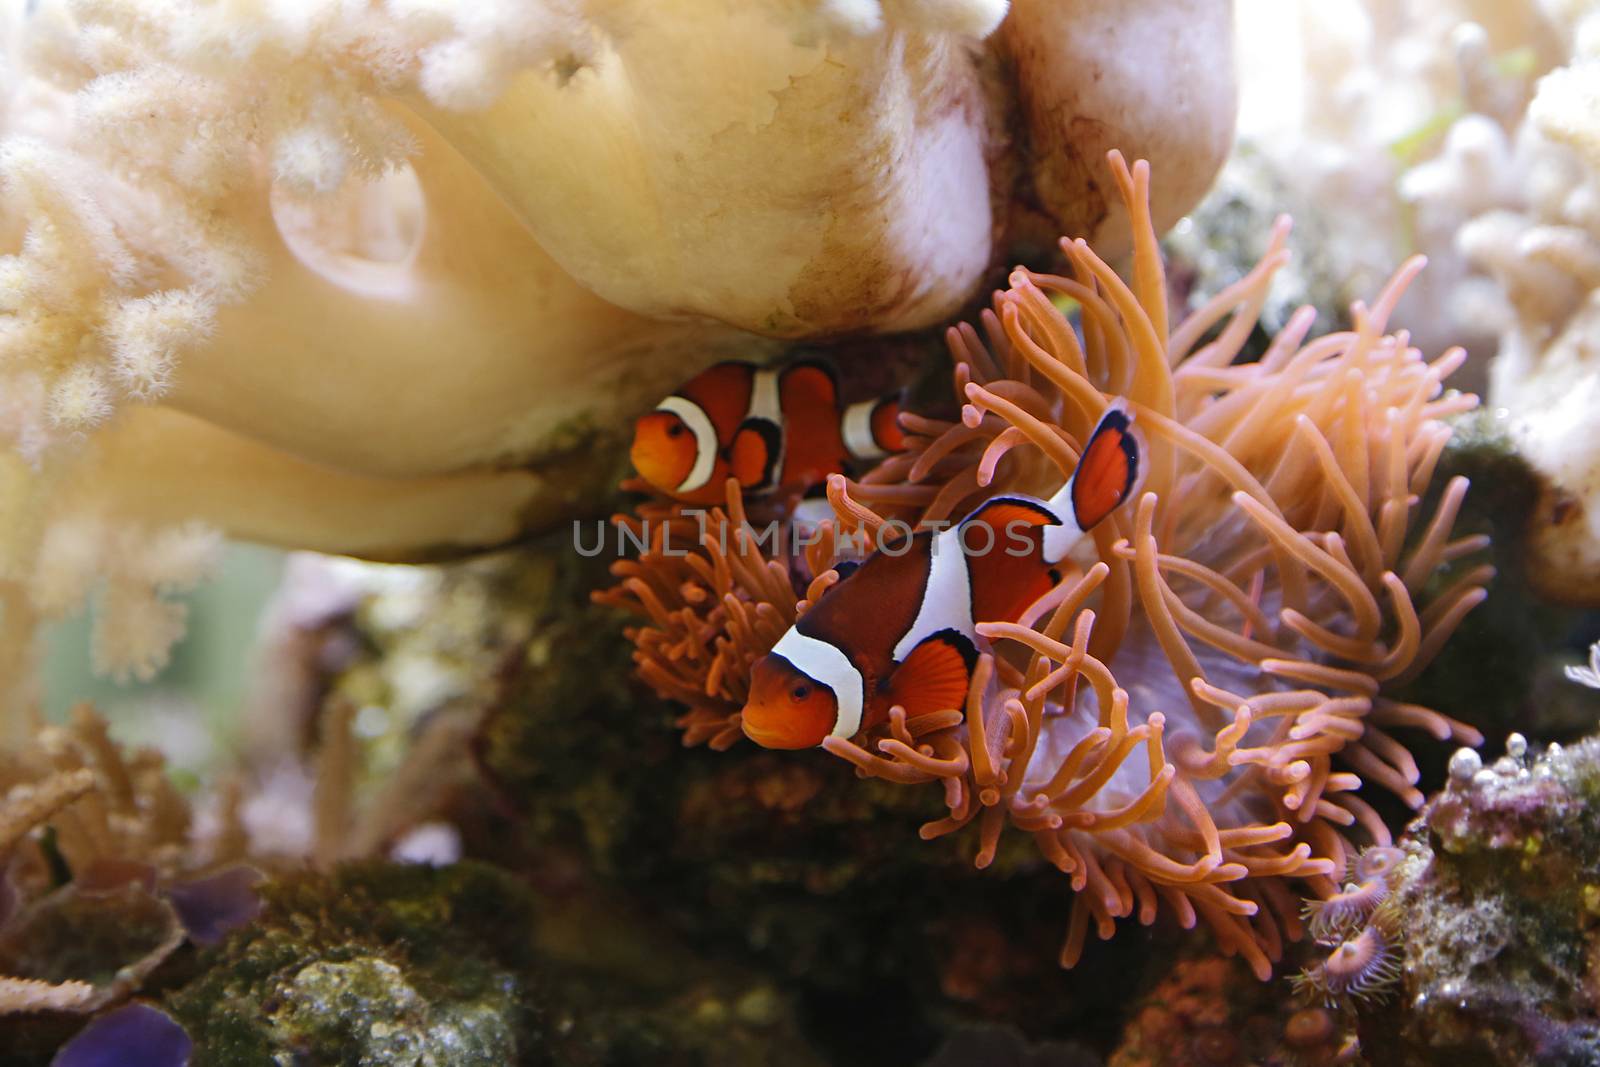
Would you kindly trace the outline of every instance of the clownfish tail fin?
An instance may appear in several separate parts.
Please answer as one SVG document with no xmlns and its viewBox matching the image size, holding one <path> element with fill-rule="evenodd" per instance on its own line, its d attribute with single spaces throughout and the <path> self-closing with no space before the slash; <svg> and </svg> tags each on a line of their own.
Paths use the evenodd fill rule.
<svg viewBox="0 0 1600 1067">
<path fill-rule="evenodd" d="M 905 435 L 898 418 L 905 407 L 907 390 L 903 388 L 886 394 L 877 400 L 871 411 L 871 426 L 873 438 L 880 448 L 889 453 L 903 452 L 906 447 Z"/>
<path fill-rule="evenodd" d="M 1096 526 L 1128 499 L 1143 475 L 1144 450 L 1133 427 L 1133 414 L 1119 397 L 1103 415 L 1085 445 L 1076 469 L 1066 485 L 1049 503 L 1061 514 L 1072 518 L 1078 530 L 1086 532 Z"/>
<path fill-rule="evenodd" d="M 840 420 L 841 437 L 851 458 L 860 461 L 874 461 L 905 449 L 906 441 L 898 420 L 902 408 L 903 389 L 873 399 L 860 401 L 846 406 Z"/>
</svg>

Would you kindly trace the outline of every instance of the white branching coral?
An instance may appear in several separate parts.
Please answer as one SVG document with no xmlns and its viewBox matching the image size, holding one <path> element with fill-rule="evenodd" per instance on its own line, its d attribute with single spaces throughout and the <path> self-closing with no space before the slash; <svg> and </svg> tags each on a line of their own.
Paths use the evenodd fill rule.
<svg viewBox="0 0 1600 1067">
<path fill-rule="evenodd" d="M 1490 372 L 1490 399 L 1510 412 L 1510 428 L 1519 449 L 1548 482 L 1530 534 L 1530 579 L 1552 598 L 1589 604 L 1600 603 L 1600 11 L 1591 10 L 1573 24 L 1574 53 L 1569 63 L 1541 79 L 1501 170 L 1516 192 L 1498 209 L 1484 212 L 1460 230 L 1459 246 L 1495 282 L 1502 322 L 1499 353 Z"/>
<path fill-rule="evenodd" d="M 171 645 L 184 634 L 187 607 L 173 596 L 190 590 L 211 573 L 220 557 L 221 537 L 215 529 L 194 523 L 153 528 L 113 521 L 100 514 L 68 514 L 49 524 L 40 542 L 34 570 L 25 588 L 33 614 L 46 621 L 74 613 L 87 601 L 94 600 L 92 641 L 94 670 L 115 678 L 148 680 L 166 663 Z"/>
<path fill-rule="evenodd" d="M 1488 4 L 1470 0 L 1440 0 L 1423 4 L 1400 0 L 1240 0 L 1242 108 L 1239 137 L 1285 176 L 1296 217 L 1332 219 L 1318 253 L 1336 282 L 1362 292 L 1396 260 L 1420 251 L 1429 257 L 1429 270 L 1409 292 L 1401 309 L 1424 346 L 1461 343 L 1473 357 L 1463 375 L 1466 384 L 1478 387 L 1504 321 L 1492 285 L 1455 246 L 1461 225 L 1485 210 L 1505 206 L 1517 196 L 1514 174 L 1506 165 L 1513 135 L 1540 75 L 1565 61 L 1571 28 L 1565 0 L 1540 0 L 1523 4 Z"/>
<path fill-rule="evenodd" d="M 1399 0 L 1345 0 L 1329 4 L 1245 0 L 1243 21 L 1262 41 L 1269 32 L 1306 44 L 1307 76 L 1272 66 L 1294 61 L 1296 49 L 1259 49 L 1264 69 L 1244 72 L 1247 98 L 1269 114 L 1245 113 L 1240 127 L 1336 220 L 1342 275 L 1359 275 L 1362 257 L 1423 250 L 1431 266 L 1407 310 L 1425 345 L 1434 332 L 1465 343 L 1473 357 L 1464 375 L 1469 385 L 1487 383 L 1490 402 L 1505 412 L 1516 446 L 1549 483 L 1530 538 L 1529 577 L 1547 596 L 1600 604 L 1600 350 L 1600 14 L 1588 0 L 1540 0 L 1522 5 L 1456 0 L 1416 6 Z M 1282 77 L 1280 90 L 1251 97 L 1248 87 Z"/>
</svg>

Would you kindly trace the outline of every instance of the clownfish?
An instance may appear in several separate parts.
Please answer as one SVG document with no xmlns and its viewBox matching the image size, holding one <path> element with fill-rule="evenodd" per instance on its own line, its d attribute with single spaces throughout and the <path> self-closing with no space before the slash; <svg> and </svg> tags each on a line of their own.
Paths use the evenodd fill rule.
<svg viewBox="0 0 1600 1067">
<path fill-rule="evenodd" d="M 837 385 L 828 368 L 815 362 L 797 362 L 781 368 L 761 368 L 743 362 L 723 362 L 698 375 L 637 420 L 630 456 L 636 470 L 650 485 L 682 502 L 715 504 L 723 501 L 727 477 L 733 476 L 747 495 L 769 492 L 780 487 L 801 488 L 817 484 L 831 474 L 846 472 L 851 461 L 871 462 L 906 447 L 898 421 L 900 401 L 893 395 L 840 407 Z"/>
<path fill-rule="evenodd" d="M 1061 581 L 1057 567 L 1081 537 L 1128 499 L 1140 475 L 1141 448 L 1132 431 L 1132 416 L 1120 400 L 1099 420 L 1067 485 L 1048 501 L 1019 495 L 993 497 L 955 525 L 937 532 L 925 530 L 884 546 L 846 574 L 811 607 L 754 666 L 741 726 L 749 738 L 766 748 L 795 749 L 819 746 L 826 737 L 850 738 L 862 728 L 885 721 L 892 706 L 903 706 L 909 718 L 964 706 L 978 647 L 977 623 L 1018 621 L 1034 602 Z"/>
</svg>

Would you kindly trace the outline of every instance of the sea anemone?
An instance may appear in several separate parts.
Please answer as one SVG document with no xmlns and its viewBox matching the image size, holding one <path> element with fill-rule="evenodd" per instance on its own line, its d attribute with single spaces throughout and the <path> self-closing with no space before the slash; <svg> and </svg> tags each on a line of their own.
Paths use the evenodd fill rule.
<svg viewBox="0 0 1600 1067">
<path fill-rule="evenodd" d="M 689 710 L 678 720 L 687 746 L 703 743 L 722 751 L 741 739 L 739 711 L 746 699 L 752 663 L 766 654 L 804 609 L 838 579 L 831 567 L 840 543 L 830 522 L 808 539 L 800 559 L 768 559 L 749 522 L 736 480 L 728 480 L 726 509 L 704 511 L 658 498 L 640 508 L 637 515 L 615 515 L 613 522 L 645 547 L 637 558 L 620 560 L 611 566 L 619 584 L 595 594 L 596 601 L 622 607 L 646 618 L 645 624 L 627 629 L 638 675 L 662 698 L 686 705 Z M 803 600 L 794 589 L 801 567 L 812 576 Z M 627 482 L 624 487 L 645 489 L 641 482 Z M 789 533 L 792 544 L 792 527 L 767 527 Z"/>
<path fill-rule="evenodd" d="M 898 709 L 881 729 L 823 745 L 864 774 L 906 784 L 939 783 L 949 814 L 921 828 L 926 839 L 978 824 L 978 866 L 988 865 L 1007 824 L 1027 832 L 1078 891 L 1061 963 L 1077 961 L 1091 920 L 1103 939 L 1129 914 L 1151 923 L 1164 902 L 1187 927 L 1203 916 L 1225 951 L 1241 953 L 1260 977 L 1301 929 L 1292 880 L 1319 897 L 1333 897 L 1353 852 L 1348 830 L 1389 845 L 1385 822 L 1356 792 L 1368 780 L 1416 807 L 1418 767 L 1394 732 L 1403 726 L 1476 745 L 1473 728 L 1384 694 L 1423 669 L 1483 593 L 1492 569 L 1464 562 L 1486 539 L 1450 535 L 1467 483 L 1452 479 L 1429 522 L 1413 533 L 1413 520 L 1451 430 L 1442 420 L 1477 403 L 1441 385 L 1463 358 L 1458 348 L 1429 363 L 1386 320 L 1421 260 L 1405 263 L 1371 307 L 1352 307 L 1353 329 L 1306 341 L 1315 313 L 1302 308 L 1255 361 L 1239 361 L 1274 273 L 1286 260 L 1287 220 L 1275 227 L 1264 259 L 1245 277 L 1170 330 L 1161 258 L 1148 209 L 1149 167 L 1109 159 L 1133 226 L 1132 283 L 1124 281 L 1082 241 L 1063 242 L 1071 277 L 1016 270 L 977 330 L 965 325 L 949 331 L 961 421 L 904 416 L 912 447 L 854 483 L 836 475 L 828 487 L 842 529 L 872 537 L 889 517 L 923 523 L 958 516 L 997 492 L 1050 495 L 1075 468 L 1078 446 L 1113 397 L 1125 397 L 1149 446 L 1144 488 L 1070 557 L 1063 580 L 1017 623 L 980 626 L 994 650 L 980 658 L 964 708 L 909 719 Z M 745 671 L 803 609 L 785 569 L 736 538 L 737 549 L 621 565 L 627 581 L 610 595 L 649 613 L 650 623 L 633 631 L 642 676 L 664 695 L 690 703 L 686 739 L 731 743 Z M 1080 308 L 1082 339 L 1056 302 Z"/>
</svg>

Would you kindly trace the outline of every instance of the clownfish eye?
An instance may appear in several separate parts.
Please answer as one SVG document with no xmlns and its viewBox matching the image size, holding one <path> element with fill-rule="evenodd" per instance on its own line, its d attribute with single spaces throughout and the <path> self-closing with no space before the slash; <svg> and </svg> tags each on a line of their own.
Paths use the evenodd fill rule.
<svg viewBox="0 0 1600 1067">
<path fill-rule="evenodd" d="M 790 696 L 793 701 L 798 702 L 803 701 L 809 697 L 811 693 L 811 686 L 802 683 L 795 686 L 791 691 Z"/>
<path fill-rule="evenodd" d="M 684 431 L 684 427 L 679 423 L 675 422 L 668 427 L 666 432 L 669 437 L 675 438 L 681 436 Z"/>
</svg>

